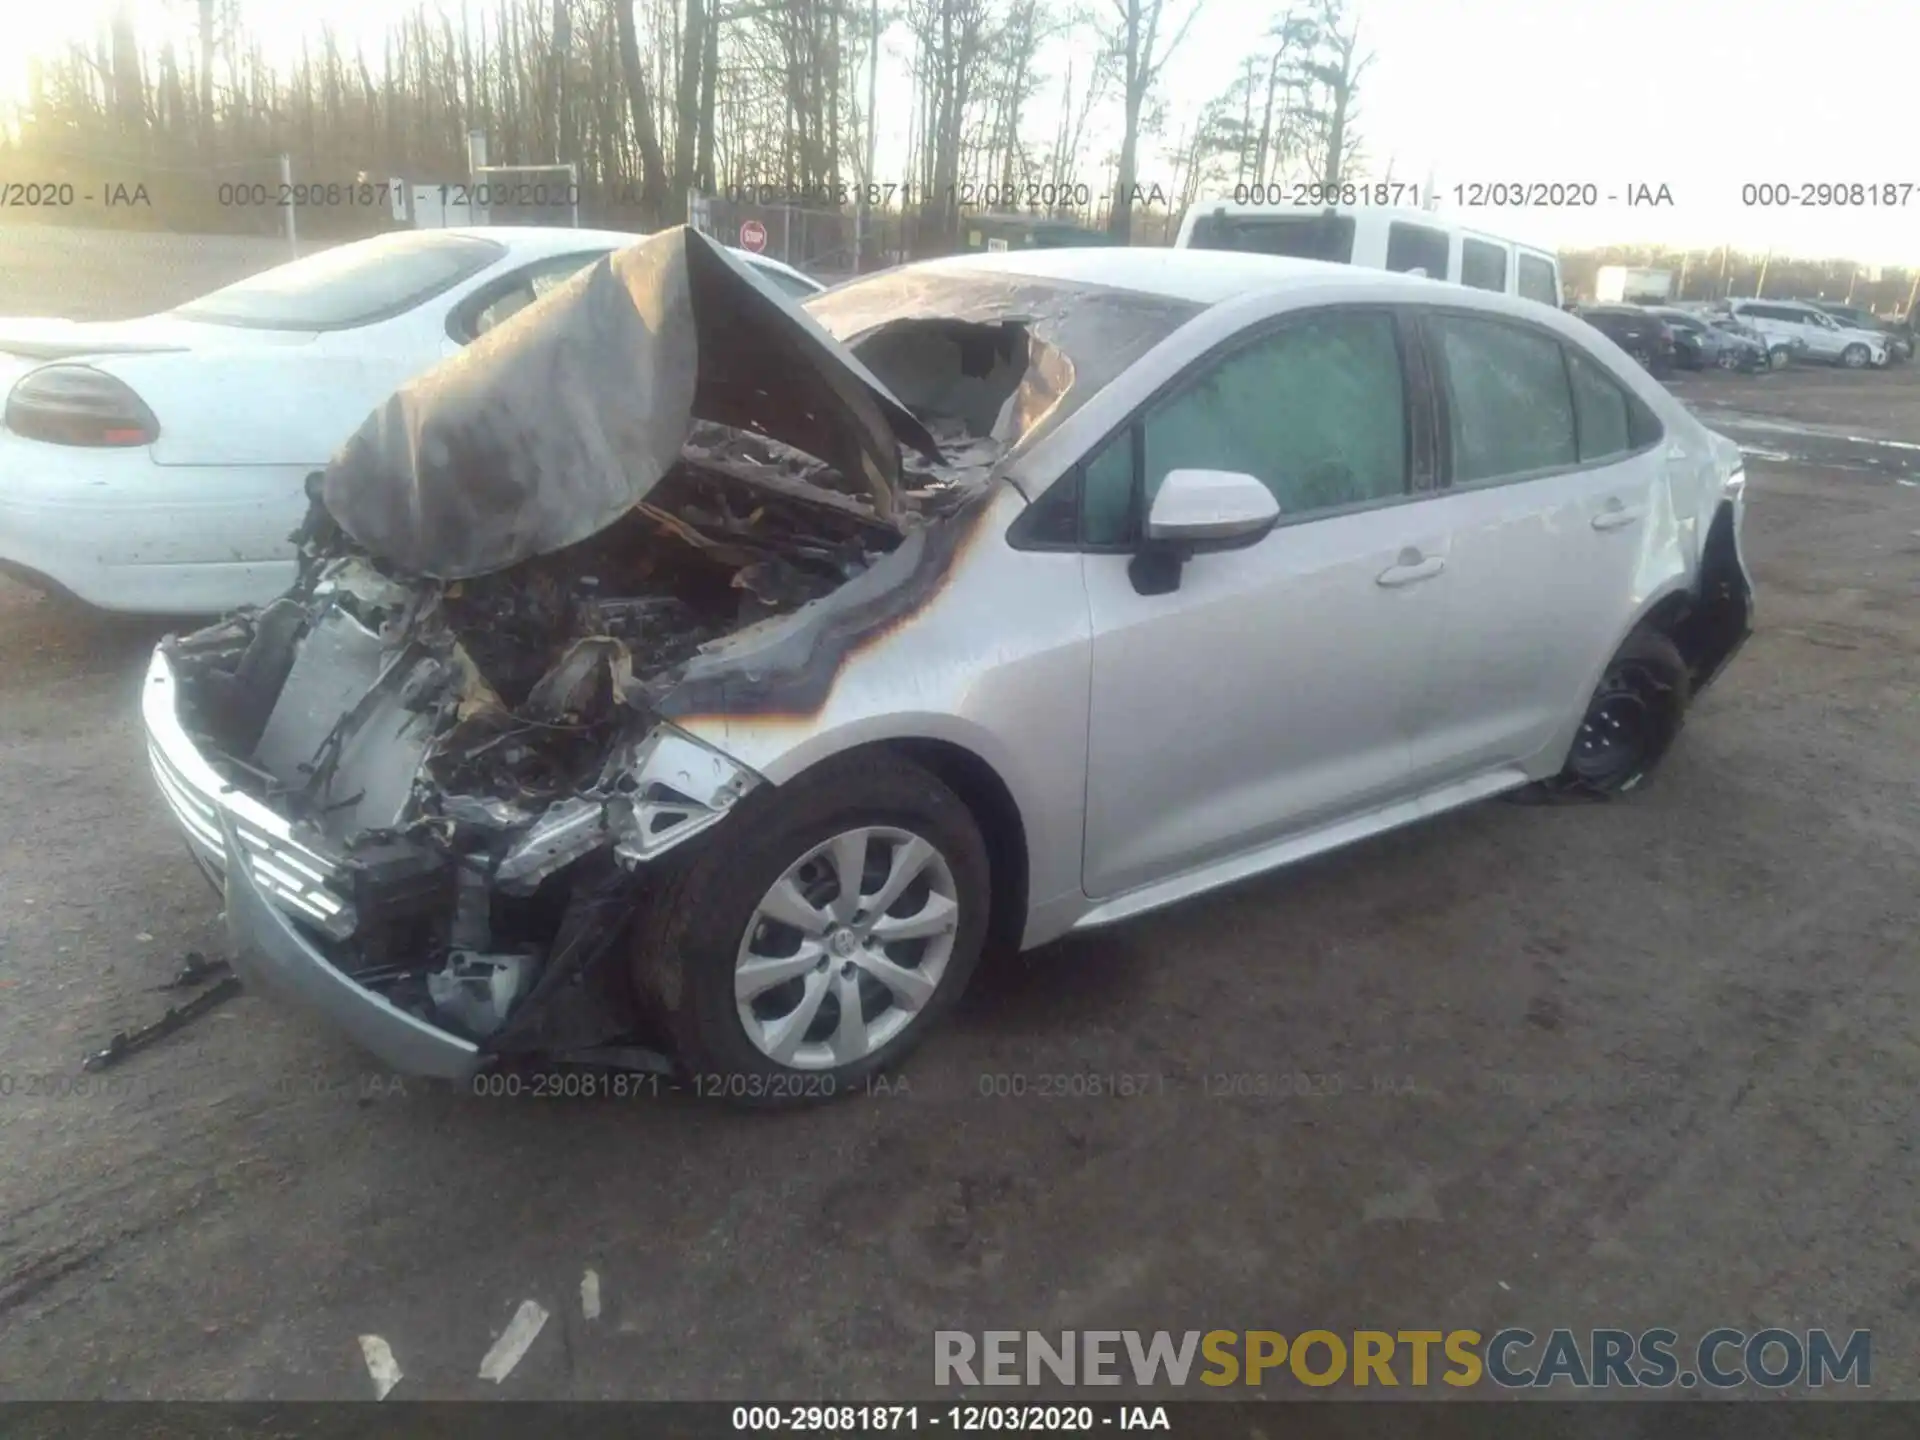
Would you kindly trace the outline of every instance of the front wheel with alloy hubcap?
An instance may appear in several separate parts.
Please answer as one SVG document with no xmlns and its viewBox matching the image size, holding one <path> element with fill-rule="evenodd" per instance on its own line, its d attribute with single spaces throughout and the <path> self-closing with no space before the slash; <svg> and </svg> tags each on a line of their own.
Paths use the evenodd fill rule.
<svg viewBox="0 0 1920 1440">
<path fill-rule="evenodd" d="M 1560 785 L 1607 796 L 1637 788 L 1664 756 L 1681 728 L 1690 698 L 1690 673 L 1683 657 L 1668 637 L 1656 631 L 1641 630 L 1629 637 L 1606 668 L 1585 712 L 1559 781 Z"/>
<path fill-rule="evenodd" d="M 1842 354 L 1842 364 L 1848 368 L 1863 368 L 1869 363 L 1871 356 L 1867 346 L 1857 343 L 1847 345 Z"/>
<path fill-rule="evenodd" d="M 931 772 L 891 754 L 869 754 L 827 764 L 788 783 L 750 794 L 687 863 L 666 877 L 637 938 L 633 972 L 644 1001 L 660 1013 L 677 1058 L 698 1093 L 752 1105 L 798 1104 L 846 1093 L 902 1057 L 960 995 L 979 959 L 989 921 L 990 869 L 982 837 L 965 804 Z"/>
</svg>

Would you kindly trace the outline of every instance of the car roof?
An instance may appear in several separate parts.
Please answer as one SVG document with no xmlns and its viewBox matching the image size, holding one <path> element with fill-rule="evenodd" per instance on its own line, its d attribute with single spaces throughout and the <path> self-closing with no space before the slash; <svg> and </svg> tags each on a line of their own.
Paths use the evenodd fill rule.
<svg viewBox="0 0 1920 1440">
<path fill-rule="evenodd" d="M 561 226 L 473 225 L 446 227 L 447 232 L 475 237 L 513 246 L 537 245 L 543 248 L 577 242 L 583 249 L 605 244 L 614 249 L 639 242 L 645 236 L 635 233 Z"/>
<path fill-rule="evenodd" d="M 573 248 L 588 249 L 604 246 L 609 249 L 620 249 L 647 239 L 644 233 L 562 226 L 489 225 L 446 227 L 445 233 L 454 233 L 484 239 L 519 249 L 533 248 L 561 253 Z M 818 284 L 803 272 L 774 258 L 735 246 L 729 248 L 750 263 Z"/>
<path fill-rule="evenodd" d="M 1310 288 L 1332 283 L 1350 286 L 1361 279 L 1382 298 L 1437 299 L 1434 287 L 1445 282 L 1342 264 L 1235 251 L 1164 247 L 1065 247 L 1014 251 L 971 253 L 922 262 L 926 272 L 1003 274 L 1130 290 L 1208 307 L 1252 292 Z"/>
</svg>

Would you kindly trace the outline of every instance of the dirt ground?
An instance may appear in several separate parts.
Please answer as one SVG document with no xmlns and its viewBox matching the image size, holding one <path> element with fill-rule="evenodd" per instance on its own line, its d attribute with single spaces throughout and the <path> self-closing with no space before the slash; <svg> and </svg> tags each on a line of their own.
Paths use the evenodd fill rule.
<svg viewBox="0 0 1920 1440">
<path fill-rule="evenodd" d="M 159 987 L 190 949 L 218 951 L 214 898 L 187 858 L 150 783 L 134 717 L 135 682 L 159 626 L 66 618 L 22 589 L 0 590 L 0 784 L 10 819 L 0 843 L 0 1395 L 315 1399 L 373 1394 L 357 1337 L 383 1336 L 405 1375 L 393 1398 L 899 1398 L 931 1395 L 935 1329 L 1553 1328 L 1871 1328 L 1874 1394 L 1920 1395 L 1920 1210 L 1915 869 L 1920 840 L 1920 452 L 1779 429 L 1783 420 L 1920 443 L 1920 371 L 1706 378 L 1675 387 L 1754 446 L 1746 543 L 1761 589 L 1758 635 L 1694 716 L 1657 784 L 1623 803 L 1555 808 L 1485 804 L 1135 923 L 987 968 L 959 1016 L 910 1063 L 902 1090 L 776 1118 L 709 1109 L 681 1099 L 488 1099 L 389 1080 L 322 1024 L 250 995 L 101 1079 L 80 1076 L 81 1056 L 168 1003 Z M 476 1379 L 480 1357 L 526 1299 L 553 1317 L 503 1384 Z M 1145 1076 L 1133 1098 L 1042 1097 L 1043 1076 Z M 596 1274 L 601 1313 L 585 1318 L 579 1287 Z"/>
</svg>

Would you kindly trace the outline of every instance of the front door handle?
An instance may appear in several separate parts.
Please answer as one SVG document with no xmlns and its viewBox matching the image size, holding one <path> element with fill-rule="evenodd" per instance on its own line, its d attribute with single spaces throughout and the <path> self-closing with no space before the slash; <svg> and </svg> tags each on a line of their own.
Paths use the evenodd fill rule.
<svg viewBox="0 0 1920 1440">
<path fill-rule="evenodd" d="M 1625 506 L 1615 500 L 1591 519 L 1592 528 L 1599 531 L 1609 531 L 1623 528 L 1639 521 L 1646 513 L 1646 506 Z"/>
<path fill-rule="evenodd" d="M 1376 582 L 1383 587 L 1398 587 L 1418 582 L 1440 574 L 1445 569 L 1446 559 L 1440 556 L 1417 558 L 1419 552 L 1405 552 L 1401 557 L 1399 563 L 1380 573 Z"/>
</svg>

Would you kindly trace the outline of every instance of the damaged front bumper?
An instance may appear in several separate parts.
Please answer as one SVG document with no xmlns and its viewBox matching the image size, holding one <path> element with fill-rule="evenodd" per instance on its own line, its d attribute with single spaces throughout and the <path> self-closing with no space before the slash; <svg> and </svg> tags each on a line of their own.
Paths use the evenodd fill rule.
<svg viewBox="0 0 1920 1440">
<path fill-rule="evenodd" d="M 250 865 L 228 866 L 224 878 L 226 920 L 235 971 L 270 991 L 318 1010 L 361 1046 L 402 1074 L 459 1080 L 481 1069 L 488 1059 L 477 1044 L 406 1011 L 338 969 L 267 894 Z M 223 810 L 218 818 L 230 853 L 242 843 L 231 815 Z"/>
<path fill-rule="evenodd" d="M 184 833 L 195 857 L 217 881 L 228 867 L 226 858 L 236 851 L 246 857 L 251 882 L 281 906 L 338 940 L 352 934 L 356 919 L 351 902 L 341 892 L 342 862 L 318 841 L 295 839 L 288 821 L 257 800 L 226 782 L 202 755 L 178 718 L 178 681 L 164 647 L 153 653 L 142 695 L 142 715 L 151 766 L 159 790 Z"/>
<path fill-rule="evenodd" d="M 244 980 L 317 1011 L 398 1073 L 456 1080 L 473 1075 L 506 1051 L 502 1042 L 540 1027 L 529 1014 L 560 988 L 540 983 L 555 956 L 535 956 L 493 1034 L 470 1033 L 431 999 L 403 1005 L 375 986 L 382 972 L 360 966 L 355 860 L 308 826 L 298 826 L 223 776 L 184 723 L 180 678 L 164 646 L 155 652 L 143 687 L 142 712 L 151 766 L 160 791 L 201 867 L 223 892 L 233 967 Z M 617 796 L 562 801 L 520 832 L 477 881 L 486 892 L 529 895 L 547 878 L 596 852 L 607 851 L 629 873 L 718 822 L 759 778 L 669 726 L 661 726 L 623 753 L 628 765 Z M 457 976 L 470 970 L 469 958 L 456 950 L 427 979 L 428 995 L 456 992 Z"/>
</svg>

